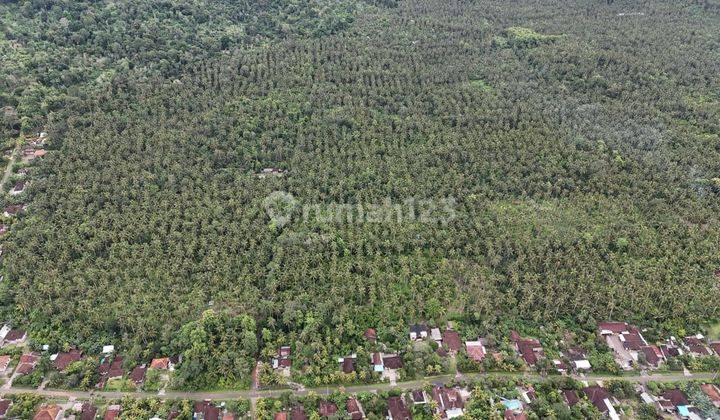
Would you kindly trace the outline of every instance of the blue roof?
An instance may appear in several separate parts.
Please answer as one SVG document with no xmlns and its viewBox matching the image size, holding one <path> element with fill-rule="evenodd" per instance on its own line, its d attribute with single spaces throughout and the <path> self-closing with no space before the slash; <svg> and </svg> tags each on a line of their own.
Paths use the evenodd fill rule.
<svg viewBox="0 0 720 420">
<path fill-rule="evenodd" d="M 681 416 L 683 416 L 688 417 L 690 414 L 688 407 L 684 405 L 679 405 L 681 406 L 677 406 L 678 412 Z"/>
<path fill-rule="evenodd" d="M 507 409 L 512 410 L 518 410 L 522 408 L 522 404 L 519 400 L 515 399 L 511 399 L 513 400 L 503 400 L 503 403 Z"/>
</svg>

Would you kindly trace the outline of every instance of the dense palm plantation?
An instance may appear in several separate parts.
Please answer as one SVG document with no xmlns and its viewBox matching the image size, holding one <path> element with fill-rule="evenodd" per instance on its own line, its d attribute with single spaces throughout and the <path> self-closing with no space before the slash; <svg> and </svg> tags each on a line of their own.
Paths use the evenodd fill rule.
<svg viewBox="0 0 720 420">
<path fill-rule="evenodd" d="M 23 131 L 47 124 L 53 150 L 33 174 L 29 214 L 15 221 L 5 247 L 4 315 L 27 325 L 38 341 L 94 347 L 109 341 L 120 342 L 134 356 L 199 346 L 194 329 L 204 329 L 209 341 L 231 343 L 235 357 L 251 359 L 265 343 L 292 342 L 311 365 L 325 363 L 312 355 L 354 352 L 366 327 L 377 327 L 385 342 L 400 342 L 410 321 L 456 319 L 469 335 L 502 332 L 510 324 L 567 326 L 590 331 L 598 320 L 622 319 L 672 331 L 707 324 L 718 317 L 720 253 L 720 32 L 720 8 L 716 2 L 534 1 L 423 1 L 351 2 L 303 7 L 279 1 L 266 2 L 266 14 L 239 12 L 227 1 L 205 1 L 207 7 L 139 1 L 135 14 L 85 4 L 61 13 L 48 4 L 3 4 L 4 48 L 14 48 L 18 58 L 5 71 L 3 99 L 18 112 Z M 297 217 L 281 227 L 268 218 L 262 202 L 274 191 L 287 191 L 302 205 L 358 204 L 453 199 L 453 218 L 445 223 L 420 220 L 347 222 Z M 212 374 L 249 373 L 250 363 L 212 362 Z M 52 51 L 52 63 L 21 60 L 33 48 Z M 201 314 L 209 308 L 224 314 L 210 326 Z M 283 175 L 260 178 L 255 174 L 268 167 L 287 171 Z M 91 17 L 111 12 L 118 20 L 103 26 Z M 122 20 L 141 22 L 132 35 L 120 29 Z M 218 323 L 237 326 L 237 337 L 228 337 Z M 8 139 L 17 125 L 5 118 Z M 31 24 L 13 26 L 25 16 Z"/>
</svg>

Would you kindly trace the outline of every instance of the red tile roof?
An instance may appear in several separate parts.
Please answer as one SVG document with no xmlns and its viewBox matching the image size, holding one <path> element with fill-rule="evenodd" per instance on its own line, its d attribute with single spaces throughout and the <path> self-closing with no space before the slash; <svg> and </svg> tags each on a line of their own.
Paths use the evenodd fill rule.
<svg viewBox="0 0 720 420">
<path fill-rule="evenodd" d="M 565 398 L 567 405 L 571 407 L 578 403 L 580 400 L 575 390 L 563 390 L 563 394 Z"/>
<path fill-rule="evenodd" d="M 346 409 L 349 414 L 352 420 L 359 420 L 363 418 L 359 405 L 358 401 L 353 397 L 351 397 L 346 400 Z"/>
<path fill-rule="evenodd" d="M 475 344 L 475 342 L 466 342 L 466 349 L 469 357 L 477 362 L 481 362 L 484 358 L 486 354 L 485 351 L 484 346 L 479 343 Z"/>
<path fill-rule="evenodd" d="M 67 369 L 69 365 L 82 359 L 82 351 L 74 349 L 68 352 L 59 353 L 53 363 L 56 369 L 61 372 Z"/>
<path fill-rule="evenodd" d="M 719 403 L 720 401 L 720 392 L 717 387 L 716 387 L 712 384 L 703 384 L 700 386 L 702 390 L 710 399 L 712 401 L 715 403 Z"/>
<path fill-rule="evenodd" d="M 25 330 L 17 329 L 13 329 L 7 333 L 5 337 L 5 342 L 12 342 L 21 340 L 25 338 L 26 336 L 26 332 Z"/>
<path fill-rule="evenodd" d="M 131 372 L 129 376 L 130 381 L 131 380 L 137 385 L 141 384 L 144 381 L 147 369 L 148 368 L 144 365 L 139 365 L 141 366 L 136 366 Z"/>
<path fill-rule="evenodd" d="M 7 412 L 12 402 L 11 400 L 0 399 L 0 416 L 4 416 Z"/>
<path fill-rule="evenodd" d="M 643 353 L 648 364 L 652 365 L 657 367 L 661 360 L 661 356 L 662 354 L 659 349 L 655 346 L 644 346 L 640 349 Z"/>
<path fill-rule="evenodd" d="M 376 330 L 372 328 L 368 328 L 363 335 L 364 338 L 369 341 L 374 343 L 377 339 L 377 334 Z"/>
<path fill-rule="evenodd" d="M 673 405 L 678 406 L 685 405 L 689 405 L 689 402 L 684 394 L 681 390 L 677 389 L 671 389 L 663 392 L 662 395 L 664 398 L 671 401 Z"/>
<path fill-rule="evenodd" d="M 355 371 L 355 361 L 354 359 L 349 357 L 345 357 L 342 363 L 342 370 L 345 374 L 349 374 Z"/>
<path fill-rule="evenodd" d="M 338 411 L 338 407 L 333 403 L 324 401 L 321 401 L 319 405 L 319 414 L 324 417 L 329 417 L 333 415 Z"/>
<path fill-rule="evenodd" d="M 392 416 L 393 420 L 407 420 L 411 419 L 409 411 L 404 402 L 402 398 L 398 396 L 388 397 L 388 410 Z"/>
<path fill-rule="evenodd" d="M 391 369 L 399 369 L 403 367 L 403 363 L 402 359 L 398 356 L 389 356 L 391 357 L 387 357 L 383 358 L 383 364 L 386 368 Z"/>
<path fill-rule="evenodd" d="M 610 398 L 610 394 L 607 389 L 599 386 L 590 386 L 583 388 L 583 391 L 588 398 L 592 403 L 601 413 L 605 413 L 609 411 L 607 406 L 603 400 Z"/>
<path fill-rule="evenodd" d="M 34 420 L 55 420 L 60 412 L 61 411 L 61 407 L 57 405 L 45 405 L 44 403 L 34 417 Z"/>
<path fill-rule="evenodd" d="M 460 350 L 462 346 L 462 343 L 459 335 L 457 331 L 449 330 L 444 330 L 442 338 L 443 338 L 443 342 L 448 348 L 452 352 L 456 352 Z"/>
<path fill-rule="evenodd" d="M 162 358 L 158 358 L 152 359 L 150 366 L 150 368 L 154 369 L 165 370 L 169 369 L 170 365 L 170 358 L 166 357 Z"/>
</svg>

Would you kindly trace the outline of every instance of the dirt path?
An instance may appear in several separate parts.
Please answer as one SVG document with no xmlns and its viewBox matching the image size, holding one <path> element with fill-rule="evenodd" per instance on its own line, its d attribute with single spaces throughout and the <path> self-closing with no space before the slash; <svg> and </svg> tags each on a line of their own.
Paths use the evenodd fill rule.
<svg viewBox="0 0 720 420">
<path fill-rule="evenodd" d="M 20 146 L 16 145 L 11 156 L 7 166 L 3 174 L 2 179 L 0 179 L 0 190 L 4 190 L 5 185 L 12 174 L 12 170 L 16 159 L 16 155 L 20 152 Z"/>
</svg>

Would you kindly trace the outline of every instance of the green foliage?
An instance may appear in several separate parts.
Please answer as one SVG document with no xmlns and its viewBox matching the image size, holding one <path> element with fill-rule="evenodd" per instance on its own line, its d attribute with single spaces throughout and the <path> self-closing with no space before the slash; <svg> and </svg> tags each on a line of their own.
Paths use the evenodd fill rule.
<svg viewBox="0 0 720 420">
<path fill-rule="evenodd" d="M 182 355 L 182 361 L 174 376 L 177 386 L 197 388 L 219 385 L 221 387 L 232 387 L 249 384 L 250 374 L 254 366 L 254 356 L 259 350 L 256 334 L 256 325 L 253 319 L 245 315 L 234 316 L 226 312 L 217 313 L 212 310 L 206 310 L 200 319 L 184 325 L 173 340 L 172 347 L 175 353 Z"/>
<path fill-rule="evenodd" d="M 254 358 L 262 352 L 264 361 L 279 343 L 293 346 L 293 373 L 306 372 L 311 381 L 338 382 L 336 357 L 375 350 L 360 338 L 366 327 L 377 328 L 381 342 L 393 351 L 407 351 L 407 324 L 418 321 L 456 319 L 469 333 L 506 337 L 508 325 L 547 325 L 550 330 L 591 331 L 599 319 L 623 319 L 645 326 L 695 329 L 715 317 L 720 301 L 713 272 L 720 267 L 720 191 L 711 181 L 720 175 L 718 139 L 718 13 L 668 0 L 644 3 L 645 15 L 627 20 L 611 6 L 550 1 L 542 4 L 503 1 L 457 2 L 329 1 L 72 1 L 3 3 L 0 78 L 4 138 L 45 125 L 53 138 L 51 153 L 34 168 L 27 216 L 15 219 L 4 246 L 0 315 L 30 330 L 32 338 L 57 348 L 71 344 L 89 351 L 109 342 L 121 342 L 138 362 L 160 353 L 184 355 L 173 380 L 178 387 L 247 386 Z M 437 223 L 419 218 L 393 223 L 304 218 L 299 210 L 287 224 L 273 223 L 262 204 L 275 190 L 291 193 L 299 205 L 374 205 L 454 198 L 453 218 Z M 408 355 L 407 377 L 447 367 L 428 352 Z M 500 364 L 488 357 L 484 370 L 520 370 L 523 365 L 507 351 Z M 610 353 L 595 351 L 589 357 L 596 370 L 618 373 Z M 259 178 L 255 174 L 268 166 L 288 170 L 283 176 Z M 460 370 L 479 370 L 461 357 Z M 562 339 L 553 331 L 549 347 Z"/>
<path fill-rule="evenodd" d="M 44 402 L 45 398 L 36 394 L 17 394 L 15 395 L 7 395 L 7 398 L 13 402 L 6 415 L 7 418 L 15 418 L 28 419 L 33 417 L 38 407 Z"/>
</svg>

